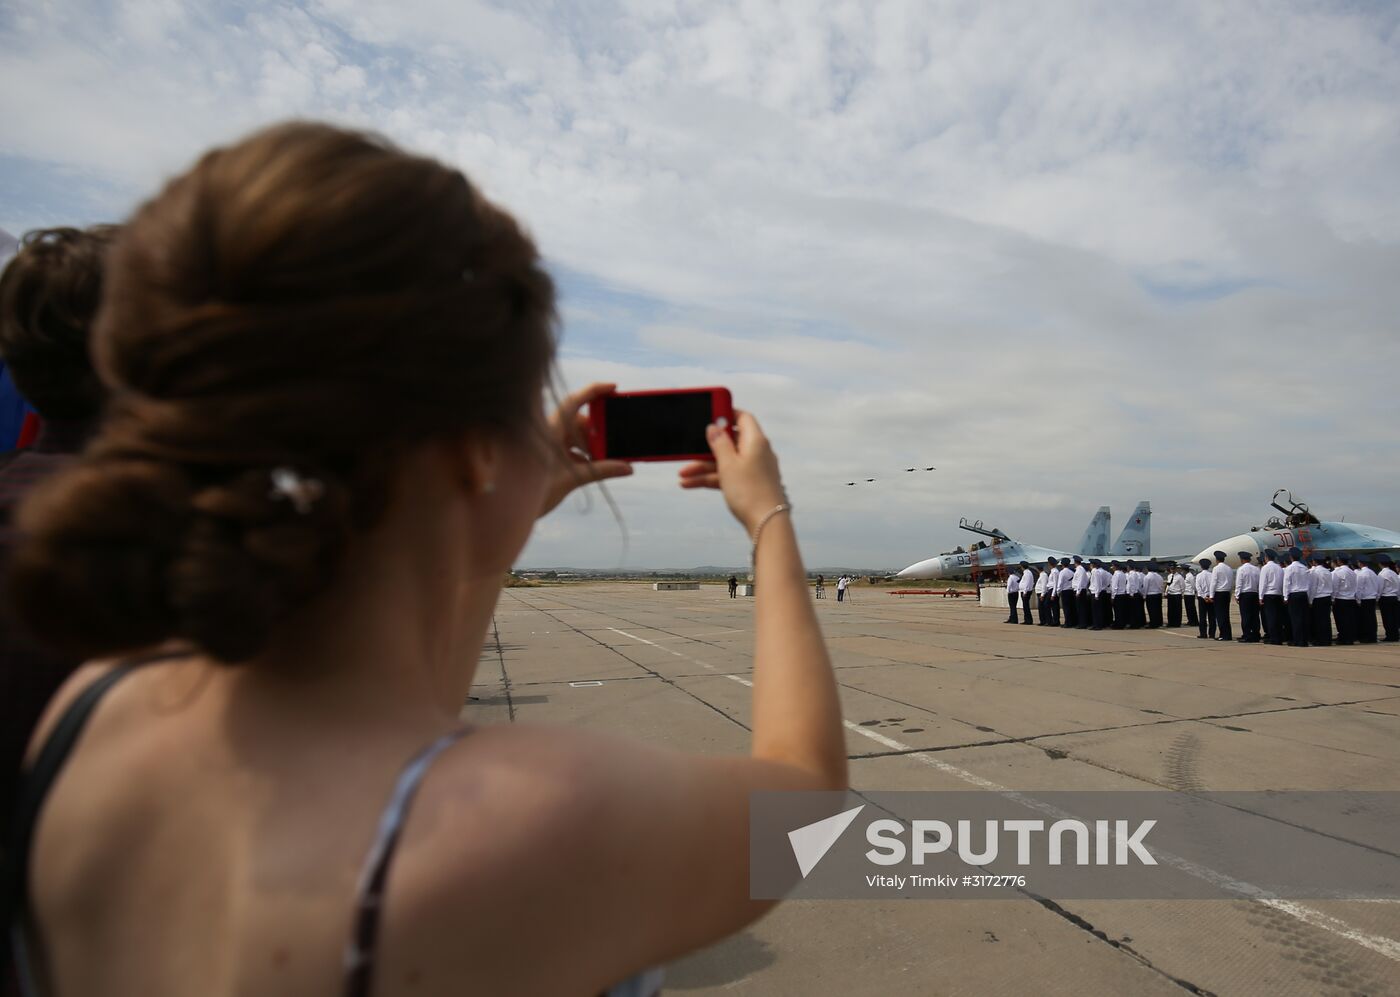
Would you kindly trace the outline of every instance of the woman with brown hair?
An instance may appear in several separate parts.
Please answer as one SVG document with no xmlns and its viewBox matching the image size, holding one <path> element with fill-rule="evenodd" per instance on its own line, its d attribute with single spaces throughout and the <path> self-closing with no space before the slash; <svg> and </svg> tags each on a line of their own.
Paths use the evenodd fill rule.
<svg viewBox="0 0 1400 997">
<path fill-rule="evenodd" d="M 138 212 L 113 252 L 94 349 L 113 411 L 79 464 L 49 482 L 24 508 L 9 590 L 28 626 L 57 648 L 92 659 L 55 698 L 31 749 L 31 776 L 20 807 L 18 948 L 36 991 L 52 995 L 597 993 L 625 977 L 734 932 L 768 906 L 748 899 L 747 808 L 751 790 L 843 788 L 847 769 L 834 681 L 814 616 L 774 454 L 753 417 L 739 415 L 737 440 L 711 427 L 714 460 L 681 469 L 682 488 L 717 488 L 755 543 L 757 578 L 752 754 L 700 758 L 581 730 L 516 725 L 465 730 L 457 722 L 504 577 L 540 516 L 582 481 L 628 473 L 625 464 L 577 465 L 568 456 L 583 404 L 609 385 L 571 395 L 550 420 L 540 405 L 553 359 L 553 289 L 530 240 L 459 173 L 361 134 L 291 123 L 209 154 Z"/>
</svg>

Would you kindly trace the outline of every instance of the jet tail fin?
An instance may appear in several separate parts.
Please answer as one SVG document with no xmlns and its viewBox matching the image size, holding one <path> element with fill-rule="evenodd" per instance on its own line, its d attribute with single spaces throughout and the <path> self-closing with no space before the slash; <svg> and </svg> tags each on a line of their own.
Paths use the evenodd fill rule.
<svg viewBox="0 0 1400 997">
<path fill-rule="evenodd" d="M 1082 555 L 1089 556 L 1099 556 L 1108 553 L 1109 537 L 1111 525 L 1111 514 L 1109 506 L 1102 506 L 1098 510 L 1083 534 L 1077 552 Z"/>
<path fill-rule="evenodd" d="M 1127 523 L 1109 551 L 1112 555 L 1143 556 L 1151 556 L 1150 529 L 1151 508 L 1149 500 L 1138 503 Z"/>
</svg>

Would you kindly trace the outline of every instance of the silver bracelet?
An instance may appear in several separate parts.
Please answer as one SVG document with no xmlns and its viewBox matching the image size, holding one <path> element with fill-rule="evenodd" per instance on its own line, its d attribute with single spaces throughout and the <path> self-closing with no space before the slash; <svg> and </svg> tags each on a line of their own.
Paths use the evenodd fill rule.
<svg viewBox="0 0 1400 997">
<path fill-rule="evenodd" d="M 762 517 L 752 535 L 751 566 L 756 565 L 756 555 L 759 539 L 764 528 L 771 519 L 779 514 L 791 512 L 792 506 L 788 501 L 777 505 Z"/>
</svg>

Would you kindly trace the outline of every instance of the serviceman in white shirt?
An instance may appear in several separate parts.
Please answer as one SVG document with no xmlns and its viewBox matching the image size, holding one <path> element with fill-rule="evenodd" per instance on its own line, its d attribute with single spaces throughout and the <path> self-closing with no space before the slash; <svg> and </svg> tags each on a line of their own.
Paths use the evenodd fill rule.
<svg viewBox="0 0 1400 997">
<path fill-rule="evenodd" d="M 1111 599 L 1111 576 L 1104 567 L 1102 561 L 1096 558 L 1091 560 L 1090 583 L 1089 590 L 1092 602 L 1092 629 L 1097 631 L 1105 629 L 1112 620 Z"/>
<path fill-rule="evenodd" d="M 1182 566 L 1173 564 L 1170 569 L 1166 585 L 1167 617 L 1166 628 L 1180 628 L 1183 620 L 1183 600 L 1187 592 L 1188 577 Z"/>
<path fill-rule="evenodd" d="M 1125 629 L 1130 621 L 1127 573 L 1119 561 L 1111 561 L 1112 572 L 1110 590 L 1112 599 L 1113 617 L 1111 629 Z"/>
<path fill-rule="evenodd" d="M 1311 589 L 1309 571 L 1300 549 L 1292 548 L 1289 552 L 1290 562 L 1284 571 L 1283 591 L 1288 610 L 1292 631 L 1290 645 L 1296 647 L 1309 647 L 1310 622 L 1311 614 L 1309 595 Z"/>
<path fill-rule="evenodd" d="M 1074 573 L 1067 559 L 1061 559 L 1057 574 L 1056 591 L 1056 599 L 1060 612 L 1060 625 L 1064 628 L 1074 628 L 1077 624 L 1077 603 L 1072 587 Z"/>
<path fill-rule="evenodd" d="M 1395 563 L 1389 554 L 1381 554 L 1378 559 L 1382 567 L 1378 573 L 1378 606 L 1384 631 L 1384 642 L 1395 643 L 1400 641 L 1400 574 L 1395 569 Z"/>
<path fill-rule="evenodd" d="M 1337 633 L 1337 644 L 1343 646 L 1352 645 L 1356 641 L 1357 615 L 1356 588 L 1355 573 L 1348 563 L 1348 558 L 1340 554 L 1336 559 L 1337 563 L 1333 570 L 1333 612 Z"/>
<path fill-rule="evenodd" d="M 1201 571 L 1195 576 L 1194 583 L 1197 600 L 1199 639 L 1215 638 L 1217 621 L 1213 608 L 1213 579 L 1208 558 L 1201 558 L 1199 564 Z"/>
<path fill-rule="evenodd" d="M 1260 569 L 1252 563 L 1252 555 L 1245 551 L 1239 551 L 1241 566 L 1236 572 L 1234 593 L 1239 609 L 1241 628 L 1240 641 L 1244 643 L 1260 643 L 1260 608 L 1259 585 Z"/>
<path fill-rule="evenodd" d="M 1009 608 L 1009 617 L 1005 622 L 1009 624 L 1018 624 L 1019 590 L 1021 571 L 1016 567 L 1011 567 L 1008 571 L 1006 585 L 1007 597 Z"/>
<path fill-rule="evenodd" d="M 1312 565 L 1309 569 L 1309 590 L 1311 614 L 1310 625 L 1310 637 L 1313 646 L 1330 646 L 1332 642 L 1332 618 L 1331 614 L 1333 579 L 1328 556 L 1324 555 L 1316 555 L 1311 559 Z"/>
<path fill-rule="evenodd" d="M 1195 585 L 1192 567 L 1189 563 L 1182 563 L 1181 567 L 1184 581 L 1183 608 L 1186 626 L 1198 626 L 1197 600 L 1195 592 Z"/>
<path fill-rule="evenodd" d="M 1162 605 L 1165 583 L 1156 563 L 1152 562 L 1148 566 L 1146 571 L 1143 575 L 1143 589 L 1146 602 L 1147 618 L 1147 626 L 1151 629 L 1161 628 L 1163 623 L 1162 610 Z"/>
<path fill-rule="evenodd" d="M 1212 578 L 1212 602 L 1218 634 L 1216 639 L 1222 641 L 1233 641 L 1232 626 L 1229 612 L 1234 582 L 1234 570 L 1226 562 L 1227 554 L 1218 550 L 1213 553 L 1217 562 L 1211 570 Z"/>
<path fill-rule="evenodd" d="M 1035 592 L 1038 602 L 1038 626 L 1049 626 L 1051 598 L 1047 594 L 1047 588 L 1053 573 L 1053 568 L 1048 564 L 1040 570 L 1035 586 Z"/>
<path fill-rule="evenodd" d="M 1145 624 L 1145 613 L 1143 609 L 1143 600 L 1142 577 L 1136 562 L 1129 561 L 1127 567 L 1128 624 L 1128 629 L 1141 629 Z"/>
<path fill-rule="evenodd" d="M 1356 574 L 1357 611 L 1357 641 L 1361 644 L 1373 644 L 1377 642 L 1377 630 L 1376 611 L 1379 594 L 1379 580 L 1371 565 L 1371 558 L 1362 556 L 1352 562 Z"/>
<path fill-rule="evenodd" d="M 1021 579 L 1021 597 L 1023 616 L 1021 625 L 1028 625 L 1032 624 L 1031 611 L 1031 605 L 1037 573 L 1032 569 L 1027 561 L 1022 561 L 1019 566 L 1022 572 Z"/>
<path fill-rule="evenodd" d="M 1259 587 L 1262 607 L 1264 630 L 1268 642 L 1273 645 L 1282 644 L 1283 624 L 1283 616 L 1286 611 L 1283 595 L 1283 568 L 1278 562 L 1277 550 L 1270 548 L 1264 551 L 1265 562 L 1260 570 Z"/>
<path fill-rule="evenodd" d="M 1077 629 L 1090 629 L 1092 616 L 1092 600 L 1089 594 L 1089 570 L 1080 554 L 1073 557 L 1074 564 L 1072 588 L 1075 594 Z"/>
</svg>

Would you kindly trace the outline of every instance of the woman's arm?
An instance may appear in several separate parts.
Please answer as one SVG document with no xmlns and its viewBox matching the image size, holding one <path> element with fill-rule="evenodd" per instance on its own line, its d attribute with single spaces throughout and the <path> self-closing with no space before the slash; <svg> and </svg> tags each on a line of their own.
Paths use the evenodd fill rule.
<svg viewBox="0 0 1400 997">
<path fill-rule="evenodd" d="M 729 935 L 774 905 L 749 899 L 749 794 L 760 790 L 843 790 L 847 783 L 846 753 L 835 679 L 811 603 L 790 515 L 779 512 L 764 524 L 756 552 L 755 644 L 750 755 L 706 758 L 585 731 L 515 726 L 484 730 L 452 752 L 437 788 L 429 784 L 414 818 L 446 835 L 417 854 L 434 856 L 427 875 L 459 880 L 451 901 L 476 925 L 483 902 L 494 912 L 477 944 L 458 947 L 465 966 L 481 974 L 493 955 L 506 959 L 522 944 L 550 954 L 548 961 L 515 955 L 515 969 L 541 990 L 604 985 L 627 973 L 674 957 Z M 683 488 L 721 488 L 731 511 L 750 534 L 772 509 L 786 501 L 775 456 L 755 419 L 739 414 L 737 442 L 713 428 L 709 438 L 717 460 L 682 469 Z M 446 909 L 443 924 L 461 923 Z M 474 841 L 469 851 L 453 842 Z"/>
</svg>

